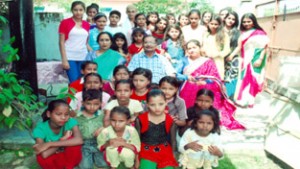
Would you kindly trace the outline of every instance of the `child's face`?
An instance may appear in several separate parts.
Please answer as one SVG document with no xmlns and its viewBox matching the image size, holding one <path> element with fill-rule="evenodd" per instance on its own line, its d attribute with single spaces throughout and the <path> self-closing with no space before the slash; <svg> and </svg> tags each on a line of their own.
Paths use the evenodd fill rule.
<svg viewBox="0 0 300 169">
<path fill-rule="evenodd" d="M 86 65 L 84 70 L 81 70 L 81 72 L 84 76 L 90 73 L 96 73 L 97 71 L 97 65 L 95 64 L 89 64 L 87 65 Z"/>
<path fill-rule="evenodd" d="M 179 22 L 181 27 L 186 25 L 190 22 L 189 21 L 188 17 L 184 16 L 181 16 Z"/>
<path fill-rule="evenodd" d="M 174 17 L 171 16 L 168 21 L 169 23 L 169 25 L 174 24 L 175 24 L 176 21 Z"/>
<path fill-rule="evenodd" d="M 47 110 L 47 115 L 50 119 L 50 124 L 51 128 L 56 128 L 64 126 L 67 121 L 68 121 L 70 116 L 69 107 L 66 105 L 60 105 L 56 107 L 52 112 L 48 111 Z"/>
<path fill-rule="evenodd" d="M 129 84 L 118 84 L 117 88 L 115 90 L 115 94 L 117 98 L 118 101 L 121 102 L 119 101 L 123 101 L 127 102 L 129 100 L 132 93 L 132 91 Z"/>
<path fill-rule="evenodd" d="M 211 20 L 208 25 L 209 29 L 210 29 L 211 33 L 216 33 L 219 26 L 220 26 L 218 22 L 216 21 L 218 20 Z"/>
<path fill-rule="evenodd" d="M 219 15 L 222 21 L 223 21 L 226 16 L 228 13 L 228 11 L 227 10 L 223 10 Z"/>
<path fill-rule="evenodd" d="M 202 96 L 198 96 L 196 99 L 196 103 L 197 107 L 201 109 L 201 110 L 205 110 L 210 108 L 213 104 L 213 101 L 211 97 L 204 95 L 200 95 Z"/>
<path fill-rule="evenodd" d="M 151 96 L 147 102 L 147 106 L 149 110 L 149 112 L 153 114 L 153 115 L 157 115 L 158 116 L 164 114 L 167 103 L 164 97 L 159 95 L 159 96 L 152 97 Z"/>
<path fill-rule="evenodd" d="M 200 55 L 201 57 L 200 52 L 200 48 L 199 46 L 192 42 L 191 42 L 187 44 L 187 52 L 189 55 L 189 57 L 194 58 L 198 58 Z"/>
<path fill-rule="evenodd" d="M 113 26 L 117 26 L 119 21 L 120 21 L 120 17 L 116 14 L 112 14 L 109 18 L 110 22 L 110 25 Z"/>
<path fill-rule="evenodd" d="M 195 27 L 198 26 L 199 20 L 200 20 L 200 16 L 196 13 L 192 13 L 189 17 L 190 22 L 191 26 Z"/>
<path fill-rule="evenodd" d="M 171 28 L 168 33 L 168 34 L 172 40 L 178 40 L 180 33 L 180 31 L 174 28 Z"/>
<path fill-rule="evenodd" d="M 157 23 L 158 19 L 157 15 L 153 14 L 152 13 L 149 17 L 149 19 L 150 23 L 154 24 Z"/>
<path fill-rule="evenodd" d="M 72 10 L 73 17 L 76 19 L 82 19 L 84 14 L 85 9 L 84 9 L 82 5 L 76 5 Z"/>
<path fill-rule="evenodd" d="M 156 25 L 158 30 L 163 31 L 166 29 L 167 25 L 167 21 L 161 19 Z"/>
<path fill-rule="evenodd" d="M 118 38 L 116 40 L 116 45 L 119 47 L 117 48 L 122 48 L 125 42 L 124 39 Z"/>
<path fill-rule="evenodd" d="M 137 91 L 146 89 L 147 87 L 150 83 L 150 81 L 143 75 L 134 75 L 133 80 L 133 84 L 134 86 Z"/>
<path fill-rule="evenodd" d="M 242 22 L 243 27 L 247 30 L 248 30 L 254 27 L 253 21 L 249 18 L 244 18 Z"/>
<path fill-rule="evenodd" d="M 139 32 L 137 33 L 133 36 L 134 40 L 138 43 L 142 43 L 144 36 L 142 33 Z"/>
<path fill-rule="evenodd" d="M 210 13 L 205 13 L 203 17 L 203 22 L 206 24 L 208 24 L 212 16 L 212 14 Z"/>
<path fill-rule="evenodd" d="M 112 114 L 110 118 L 110 123 L 113 128 L 115 132 L 120 132 L 124 131 L 125 128 L 128 123 L 128 119 L 127 119 L 126 115 L 116 112 Z"/>
<path fill-rule="evenodd" d="M 198 135 L 205 137 L 209 135 L 214 127 L 214 123 L 212 117 L 208 115 L 201 115 L 201 118 L 197 120 L 196 127 L 197 130 L 196 131 Z"/>
<path fill-rule="evenodd" d="M 106 51 L 106 50 L 110 49 L 112 43 L 110 38 L 109 35 L 105 34 L 102 34 L 99 38 L 99 42 L 98 42 L 100 46 L 101 49 Z"/>
<path fill-rule="evenodd" d="M 146 19 L 144 15 L 141 15 L 136 18 L 136 23 L 138 27 L 142 28 L 146 26 Z"/>
<path fill-rule="evenodd" d="M 105 28 L 107 21 L 108 20 L 104 17 L 102 17 L 98 19 L 97 18 L 96 22 L 95 22 L 98 29 L 103 30 Z"/>
<path fill-rule="evenodd" d="M 178 88 L 175 87 L 169 83 L 165 82 L 163 82 L 160 87 L 160 88 L 163 92 L 165 95 L 167 100 L 169 100 L 173 98 L 175 96 L 178 89 Z"/>
<path fill-rule="evenodd" d="M 130 79 L 129 78 L 129 74 L 125 69 L 121 69 L 115 74 L 114 79 L 115 77 L 115 81 L 124 80 Z"/>
<path fill-rule="evenodd" d="M 94 89 L 98 90 L 102 88 L 102 84 L 99 79 L 98 77 L 94 76 L 89 76 L 84 83 L 85 83 L 85 87 L 87 90 L 90 89 Z"/>
<path fill-rule="evenodd" d="M 99 109 L 101 105 L 101 101 L 98 99 L 92 99 L 94 100 L 89 100 L 83 101 L 83 106 L 84 108 L 86 113 L 90 115 L 94 115 L 94 114 L 98 109 L 99 111 Z"/>
<path fill-rule="evenodd" d="M 92 18 L 96 15 L 98 11 L 94 8 L 93 8 L 89 9 L 89 11 L 87 13 L 88 16 Z"/>
<path fill-rule="evenodd" d="M 235 16 L 231 14 L 229 14 L 225 19 L 225 25 L 229 27 L 231 27 L 235 24 L 236 20 Z"/>
</svg>

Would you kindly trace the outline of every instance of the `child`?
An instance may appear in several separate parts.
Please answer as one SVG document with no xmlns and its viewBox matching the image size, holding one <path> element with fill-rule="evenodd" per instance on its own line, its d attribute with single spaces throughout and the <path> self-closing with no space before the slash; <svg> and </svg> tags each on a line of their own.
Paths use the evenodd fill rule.
<svg viewBox="0 0 300 169">
<path fill-rule="evenodd" d="M 104 109 L 105 116 L 104 119 L 104 125 L 105 127 L 109 125 L 109 122 L 110 112 L 113 108 L 117 106 L 121 106 L 128 107 L 130 111 L 131 120 L 128 122 L 133 123 L 138 115 L 143 112 L 143 108 L 140 102 L 136 100 L 130 99 L 130 97 L 132 93 L 132 89 L 131 82 L 128 80 L 120 80 L 115 82 L 115 93 L 116 99 L 113 100 L 108 103 Z"/>
<path fill-rule="evenodd" d="M 105 14 L 103 13 L 98 13 L 93 19 L 95 23 L 95 28 L 90 30 L 89 32 L 89 36 L 88 45 L 89 51 L 98 50 L 100 49 L 100 46 L 97 40 L 98 34 L 104 31 L 107 22 L 107 18 Z"/>
<path fill-rule="evenodd" d="M 185 26 L 189 24 L 189 19 L 187 14 L 180 14 L 178 17 L 178 23 L 181 29 L 182 28 Z"/>
<path fill-rule="evenodd" d="M 126 7 L 126 11 L 127 17 L 126 16 L 122 24 L 123 31 L 126 33 L 131 30 L 134 26 L 134 22 L 135 16 L 137 12 L 137 8 L 132 4 L 131 4 Z"/>
<path fill-rule="evenodd" d="M 157 44 L 158 45 L 160 45 L 162 42 L 164 37 L 165 31 L 168 26 L 168 20 L 166 18 L 162 17 L 158 20 L 158 21 L 155 26 L 155 31 L 152 32 L 152 36 L 156 38 Z"/>
<path fill-rule="evenodd" d="M 90 24 L 90 29 L 92 29 L 96 27 L 96 25 L 93 18 L 98 14 L 99 10 L 99 5 L 95 3 L 92 3 L 92 4 L 88 6 L 86 10 L 87 18 L 87 22 L 91 23 Z"/>
<path fill-rule="evenodd" d="M 169 25 L 176 24 L 176 20 L 175 15 L 174 13 L 168 13 L 167 15 L 166 13 L 166 18 L 168 21 L 168 23 Z"/>
<path fill-rule="evenodd" d="M 109 14 L 109 18 L 110 24 L 107 26 L 106 26 L 105 30 L 109 32 L 110 34 L 111 32 L 112 37 L 115 33 L 119 32 L 123 32 L 123 31 L 122 27 L 118 25 L 119 22 L 121 18 L 121 13 L 117 10 L 112 10 Z"/>
<path fill-rule="evenodd" d="M 179 88 L 179 83 L 175 77 L 167 76 L 166 76 L 159 81 L 159 87 L 163 92 L 165 96 L 166 96 L 168 113 L 170 114 L 173 119 L 174 123 L 178 126 L 185 126 L 186 124 L 187 115 L 186 108 L 184 100 L 179 97 L 177 93 Z"/>
<path fill-rule="evenodd" d="M 153 89 L 148 93 L 147 98 L 147 106 L 149 111 L 142 114 L 137 118 L 135 127 L 140 135 L 141 141 L 141 151 L 139 155 L 140 161 L 140 168 L 154 169 L 159 168 L 174 168 L 178 166 L 178 165 L 173 152 L 175 151 L 176 147 L 176 126 L 171 116 L 165 113 L 167 103 L 165 95 L 162 91 L 157 89 Z"/>
<path fill-rule="evenodd" d="M 206 56 L 213 59 L 217 67 L 217 68 L 222 80 L 224 79 L 224 70 L 225 72 L 224 63 L 224 59 L 230 52 L 230 40 L 227 34 L 223 31 L 222 26 L 221 18 L 218 16 L 214 16 L 209 23 L 208 28 L 208 34 L 204 36 L 203 45 L 203 51 L 205 52 Z"/>
<path fill-rule="evenodd" d="M 152 72 L 148 69 L 141 68 L 137 68 L 132 72 L 132 76 L 133 86 L 134 89 L 130 98 L 133 99 L 137 100 L 141 102 L 144 108 L 145 111 L 146 109 L 146 97 L 149 91 L 150 86 L 151 84 L 152 76 Z"/>
<path fill-rule="evenodd" d="M 205 11 L 204 13 L 203 11 L 201 22 L 201 24 L 206 31 L 208 29 L 208 25 L 212 18 L 213 14 L 213 13 L 209 11 Z"/>
<path fill-rule="evenodd" d="M 154 31 L 157 23 L 159 19 L 159 15 L 158 12 L 149 12 L 146 19 L 147 20 L 146 24 L 147 22 L 147 29 L 151 31 L 152 32 Z"/>
<path fill-rule="evenodd" d="M 135 128 L 131 126 L 127 125 L 130 120 L 130 113 L 129 109 L 125 107 L 117 106 L 111 110 L 110 117 L 110 123 L 111 125 L 106 128 L 102 130 L 97 138 L 98 147 L 100 150 L 105 152 L 105 158 L 109 166 L 113 169 L 117 168 L 121 162 L 125 162 L 124 163 L 127 168 L 134 168 L 134 162 L 137 155 L 140 150 L 140 145 L 141 145 L 139 136 Z"/>
<path fill-rule="evenodd" d="M 132 37 L 132 44 L 128 47 L 128 51 L 130 55 L 131 59 L 132 57 L 132 56 L 142 51 L 143 47 L 143 39 L 146 35 L 145 31 L 141 28 L 137 28 L 133 29 L 133 31 L 131 35 Z"/>
<path fill-rule="evenodd" d="M 202 45 L 202 38 L 205 31 L 200 25 L 199 22 L 201 18 L 201 14 L 199 10 L 197 9 L 192 9 L 189 13 L 188 15 L 190 24 L 183 27 L 182 30 L 184 36 L 185 42 L 186 43 L 193 39 L 198 40 Z"/>
<path fill-rule="evenodd" d="M 94 89 L 102 91 L 102 88 L 103 84 L 101 76 L 97 73 L 88 73 L 84 78 L 84 86 L 83 91 L 91 89 Z M 75 95 L 75 99 L 71 100 L 71 101 L 69 104 L 72 110 L 77 111 L 81 109 L 82 103 L 82 92 L 77 92 Z M 105 92 L 102 92 L 102 102 L 101 107 L 103 108 L 107 103 L 110 98 L 110 95 Z"/>
<path fill-rule="evenodd" d="M 176 71 L 178 74 L 181 70 L 180 69 L 181 66 L 182 68 L 182 62 L 184 55 L 184 40 L 183 35 L 181 29 L 178 25 L 170 25 L 165 32 L 164 41 L 161 46 L 162 50 L 162 54 L 164 54 L 168 59 L 169 60 Z"/>
<path fill-rule="evenodd" d="M 110 96 L 114 96 L 115 92 L 115 82 L 121 80 L 125 80 L 129 79 L 130 73 L 128 69 L 125 65 L 119 65 L 115 67 L 113 71 L 113 79 L 110 81 L 106 82 L 103 86 L 103 91 L 104 91 L 110 95 Z"/>
<path fill-rule="evenodd" d="M 96 137 L 97 137 L 99 133 L 99 128 L 100 130 L 103 126 L 103 114 L 100 108 L 101 107 L 102 97 L 102 92 L 96 89 L 90 89 L 83 92 L 83 108 L 77 115 L 76 119 L 78 122 L 79 129 L 82 134 L 83 139 L 84 143 L 82 147 L 82 152 L 83 156 L 78 168 L 82 169 L 93 168 L 94 163 L 96 167 L 105 167 L 106 165 L 105 161 L 103 159 L 103 155 L 99 150 L 97 147 L 97 142 Z"/>
<path fill-rule="evenodd" d="M 212 169 L 212 166 L 217 168 L 219 158 L 223 157 L 223 153 L 220 136 L 217 132 L 220 130 L 218 118 L 216 117 L 215 113 L 209 110 L 202 110 L 201 112 L 197 113 L 192 123 L 191 128 L 186 131 L 182 137 L 180 143 L 179 147 L 179 151 L 182 153 L 179 160 L 183 167 L 183 169 L 194 169 L 203 167 L 203 169 Z"/>
<path fill-rule="evenodd" d="M 71 169 L 78 165 L 82 157 L 81 152 L 81 144 L 83 143 L 81 134 L 77 125 L 77 121 L 70 117 L 70 112 L 68 104 L 63 100 L 52 100 L 49 104 L 47 109 L 42 115 L 43 122 L 39 122 L 33 131 L 33 136 L 36 142 L 36 143 L 33 147 L 35 152 L 37 155 L 37 161 L 43 169 L 61 169 L 65 168 L 67 169 Z"/>
<path fill-rule="evenodd" d="M 112 49 L 120 53 L 124 58 L 125 60 L 126 58 L 126 64 L 127 66 L 130 60 L 130 57 L 128 51 L 128 46 L 126 38 L 124 34 L 120 32 L 117 33 L 113 36 L 113 40 L 111 48 Z"/>
</svg>

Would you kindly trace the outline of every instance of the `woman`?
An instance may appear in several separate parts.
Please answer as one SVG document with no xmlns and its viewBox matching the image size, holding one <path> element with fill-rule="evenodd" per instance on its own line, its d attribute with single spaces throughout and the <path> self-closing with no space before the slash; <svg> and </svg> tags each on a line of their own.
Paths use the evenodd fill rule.
<svg viewBox="0 0 300 169">
<path fill-rule="evenodd" d="M 235 56 L 240 50 L 242 59 L 240 76 L 238 80 L 236 97 L 236 103 L 243 107 L 248 107 L 246 106 L 252 107 L 254 104 L 255 97 L 258 93 L 262 91 L 264 79 L 265 72 L 266 58 L 266 54 L 267 44 L 269 43 L 269 39 L 266 34 L 264 30 L 260 27 L 254 14 L 248 13 L 242 16 L 241 20 L 242 24 L 240 25 L 241 35 L 239 39 L 238 45 L 237 47 L 230 56 L 229 60 Z"/>
<path fill-rule="evenodd" d="M 97 63 L 98 65 L 97 71 L 101 76 L 103 80 L 107 81 L 111 79 L 113 71 L 116 66 L 121 64 L 125 64 L 126 60 L 124 58 L 121 54 L 111 49 L 111 47 L 113 39 L 111 34 L 105 31 L 99 34 L 97 38 L 97 42 L 98 42 L 100 46 L 99 50 L 89 52 L 86 58 L 86 60 L 91 60 Z"/>
<path fill-rule="evenodd" d="M 180 95 L 185 101 L 187 109 L 188 108 L 194 105 L 196 98 L 196 94 L 199 90 L 204 88 L 210 90 L 214 92 L 215 98 L 213 106 L 220 111 L 221 117 L 221 121 L 222 125 L 223 125 L 229 129 L 243 129 L 244 127 L 240 124 L 233 118 L 233 114 L 236 108 L 233 103 L 231 103 L 226 96 L 223 90 L 223 85 L 220 79 L 220 74 L 219 76 L 218 70 L 213 60 L 206 57 L 201 56 L 200 45 L 199 41 L 195 40 L 190 40 L 187 44 L 187 52 L 189 56 L 185 61 L 184 65 L 182 69 L 183 74 L 178 74 L 177 77 L 182 80 L 185 80 L 181 90 Z"/>
<path fill-rule="evenodd" d="M 67 74 L 70 82 L 71 83 L 79 78 L 81 74 L 80 72 L 81 68 L 81 65 L 84 60 L 87 53 L 87 40 L 89 33 L 90 26 L 89 23 L 83 20 L 83 17 L 85 9 L 85 4 L 80 1 L 74 1 L 71 6 L 71 9 L 73 16 L 62 21 L 59 26 L 59 43 L 60 51 L 62 59 L 62 65 L 65 70 L 67 70 Z"/>
<path fill-rule="evenodd" d="M 224 80 L 228 97 L 233 100 L 233 97 L 235 92 L 239 69 L 239 59 L 238 55 L 235 55 L 232 59 L 231 57 L 229 61 L 229 57 L 225 57 L 225 73 Z M 240 35 L 240 31 L 238 30 L 239 20 L 238 14 L 234 11 L 230 11 L 225 18 L 223 30 L 229 36 L 230 40 L 230 47 L 231 51 L 230 53 L 236 48 L 238 43 L 238 39 Z"/>
</svg>

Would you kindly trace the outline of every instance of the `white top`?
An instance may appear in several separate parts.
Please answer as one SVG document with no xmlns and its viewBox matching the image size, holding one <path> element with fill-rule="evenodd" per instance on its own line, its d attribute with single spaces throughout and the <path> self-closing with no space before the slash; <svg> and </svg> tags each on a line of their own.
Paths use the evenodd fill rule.
<svg viewBox="0 0 300 169">
<path fill-rule="evenodd" d="M 124 31 L 121 26 L 114 27 L 110 27 L 108 24 L 105 28 L 105 32 L 106 31 L 110 33 L 111 33 L 112 36 L 115 34 L 120 32 L 124 34 L 125 35 Z"/>
<path fill-rule="evenodd" d="M 85 60 L 85 58 L 87 54 L 87 39 L 89 34 L 88 33 L 85 29 L 81 28 L 79 28 L 75 26 L 76 27 L 73 27 L 69 34 L 69 37 L 65 42 L 66 55 L 68 60 L 81 61 Z"/>
<path fill-rule="evenodd" d="M 187 25 L 183 27 L 182 30 L 184 37 L 184 39 L 185 43 L 186 43 L 191 40 L 194 39 L 198 40 L 202 45 L 203 34 L 207 31 L 204 28 L 199 25 L 198 26 L 196 29 L 192 29 L 190 25 Z"/>
<path fill-rule="evenodd" d="M 129 111 L 130 109 L 130 114 L 133 115 L 135 114 L 133 113 L 139 113 L 143 111 L 143 109 L 142 105 L 138 100 L 130 99 L 128 107 Z M 117 100 L 117 99 L 113 100 L 112 100 L 108 103 L 107 104 L 104 109 L 105 110 L 111 110 L 115 107 L 120 105 L 119 104 Z"/>
</svg>

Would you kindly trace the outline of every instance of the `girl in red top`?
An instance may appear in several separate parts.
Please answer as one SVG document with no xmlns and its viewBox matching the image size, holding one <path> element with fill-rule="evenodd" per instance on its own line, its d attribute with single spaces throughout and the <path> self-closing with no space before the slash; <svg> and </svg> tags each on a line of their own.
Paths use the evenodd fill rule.
<svg viewBox="0 0 300 169">
<path fill-rule="evenodd" d="M 160 45 L 162 43 L 166 29 L 168 26 L 168 20 L 166 18 L 162 17 L 161 17 L 157 23 L 155 29 L 156 30 L 152 32 L 152 36 L 154 36 L 157 40 L 157 44 Z"/>
<path fill-rule="evenodd" d="M 143 30 L 145 29 L 140 28 L 136 28 L 134 29 L 133 30 L 133 31 L 131 35 L 132 37 L 132 44 L 128 47 L 128 51 L 131 57 L 135 54 L 136 54 L 142 51 L 143 47 L 143 39 L 146 35 L 145 31 Z"/>
</svg>

